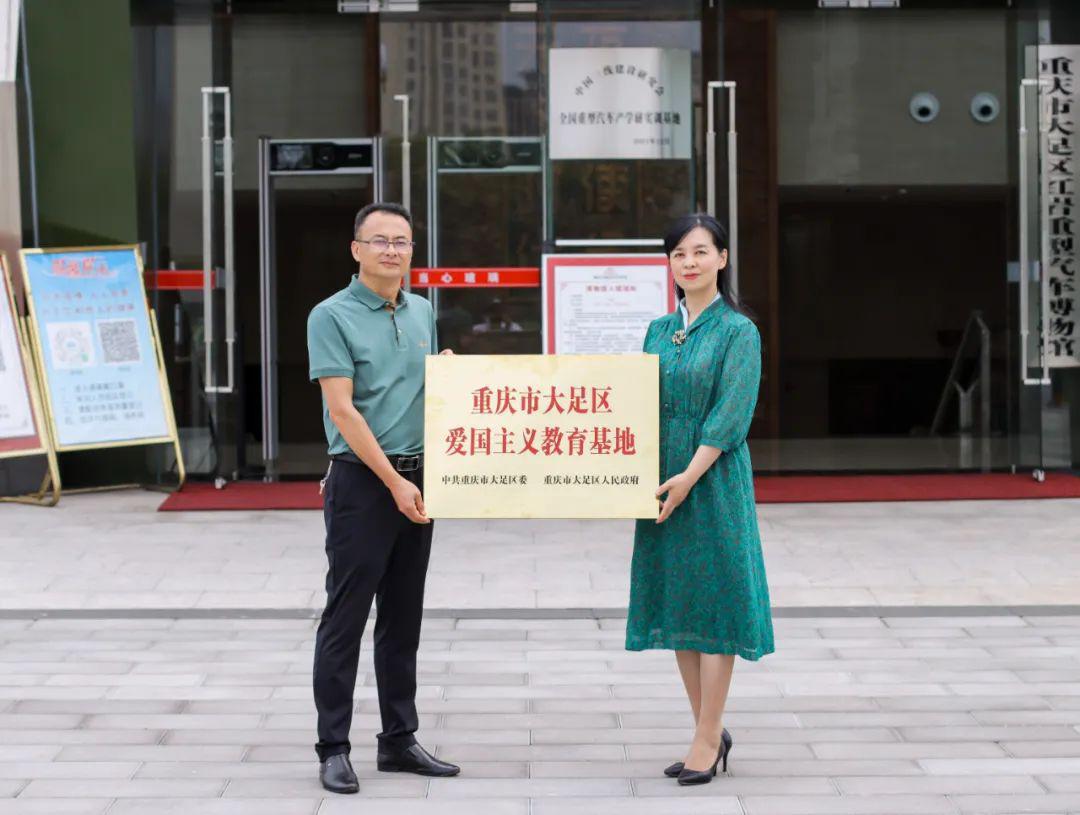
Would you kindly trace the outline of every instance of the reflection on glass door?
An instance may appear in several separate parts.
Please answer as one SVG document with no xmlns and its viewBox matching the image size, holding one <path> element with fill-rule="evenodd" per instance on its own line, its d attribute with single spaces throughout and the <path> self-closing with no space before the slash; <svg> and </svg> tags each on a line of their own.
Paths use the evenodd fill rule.
<svg viewBox="0 0 1080 815">
<path fill-rule="evenodd" d="M 1076 315 L 1080 299 L 1076 277 L 1080 248 L 1073 236 L 1077 231 L 1075 198 L 1080 181 L 1072 135 L 1077 126 L 1075 73 L 1080 63 L 1080 46 L 1029 46 L 1025 49 L 1023 78 L 1018 81 L 1020 136 L 1017 150 L 1018 186 L 1019 261 L 1010 277 L 1017 294 L 1012 306 L 1017 328 L 1012 376 L 1017 394 L 1017 432 L 1013 458 L 1019 468 L 1033 470 L 1039 478 L 1048 469 L 1073 467 L 1080 456 L 1074 452 L 1080 421 L 1080 324 Z"/>
<path fill-rule="evenodd" d="M 539 112 L 538 27 L 533 15 L 509 13 L 506 8 L 463 3 L 424 6 L 418 14 L 381 16 L 379 36 L 386 62 L 381 91 L 384 130 L 394 143 L 400 136 L 400 115 L 395 96 L 407 95 L 410 109 L 412 208 L 417 221 L 418 244 L 414 267 L 468 269 L 453 288 L 418 288 L 414 290 L 431 298 L 437 314 L 441 344 L 460 353 L 538 353 L 540 349 L 540 305 L 538 287 L 489 286 L 486 270 L 539 266 L 544 215 L 541 176 L 543 165 Z M 387 151 L 388 191 L 400 190 L 400 156 L 392 143 Z"/>
<path fill-rule="evenodd" d="M 740 2 L 727 10 L 726 64 L 741 84 L 757 73 L 774 79 L 774 86 L 758 98 L 744 94 L 739 122 L 759 116 L 776 139 L 773 164 L 740 170 L 775 178 L 775 186 L 759 180 L 757 190 L 775 190 L 775 258 L 760 269 L 743 267 L 739 276 L 776 275 L 767 297 L 751 303 L 767 323 L 766 370 L 774 378 L 778 407 L 775 423 L 752 439 L 756 467 L 776 471 L 932 471 L 1006 469 L 1013 463 L 1015 376 L 1010 354 L 1015 345 L 1011 293 L 1002 280 L 1015 252 L 1012 228 L 1014 205 L 1015 88 L 1016 12 L 996 6 L 893 11 L 773 10 L 762 38 L 732 36 L 761 18 L 761 8 Z M 741 247 L 769 241 L 744 229 Z"/>
</svg>

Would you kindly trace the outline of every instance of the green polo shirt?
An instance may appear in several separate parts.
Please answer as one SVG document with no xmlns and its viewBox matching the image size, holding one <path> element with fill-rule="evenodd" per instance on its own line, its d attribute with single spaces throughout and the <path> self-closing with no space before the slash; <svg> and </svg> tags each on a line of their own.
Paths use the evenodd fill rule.
<svg viewBox="0 0 1080 815">
<path fill-rule="evenodd" d="M 438 352 L 434 312 L 427 299 L 401 291 L 394 311 L 390 311 L 389 303 L 354 277 L 346 288 L 315 306 L 308 318 L 307 333 L 310 379 L 314 381 L 322 377 L 347 377 L 353 379 L 353 403 L 370 427 L 384 453 L 388 455 L 410 455 L 423 452 L 425 356 Z M 330 455 L 348 452 L 349 446 L 332 420 L 324 398 L 323 419 Z"/>
</svg>

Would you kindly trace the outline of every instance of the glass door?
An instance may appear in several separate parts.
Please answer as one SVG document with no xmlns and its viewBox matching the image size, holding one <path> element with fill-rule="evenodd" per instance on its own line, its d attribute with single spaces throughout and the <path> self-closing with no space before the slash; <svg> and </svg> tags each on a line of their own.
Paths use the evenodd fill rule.
<svg viewBox="0 0 1080 815">
<path fill-rule="evenodd" d="M 1023 58 L 1023 73 L 1017 84 L 1019 135 L 1017 147 L 1019 260 L 1010 276 L 1010 287 L 1016 291 L 1012 312 L 1016 315 L 1016 348 L 1012 375 L 1017 395 L 1017 429 L 1014 451 L 1015 464 L 1041 478 L 1045 470 L 1075 467 L 1080 458 L 1077 432 L 1080 428 L 1080 291 L 1077 275 L 1080 268 L 1076 198 L 1080 193 L 1080 172 L 1073 135 L 1077 127 L 1080 62 L 1080 45 L 1026 45 Z"/>
<path fill-rule="evenodd" d="M 995 3 L 903 3 L 899 9 L 808 8 L 811 4 L 732 2 L 724 10 L 725 78 L 739 82 L 740 143 L 744 127 L 757 127 L 763 149 L 756 160 L 740 161 L 741 278 L 765 340 L 764 412 L 751 438 L 756 468 L 768 471 L 944 471 L 1009 469 L 1041 421 L 1030 417 L 1034 390 L 1017 390 L 1016 284 L 1003 282 L 1017 267 L 1017 89 L 1023 70 L 1023 47 L 1033 43 L 1038 27 L 1029 14 Z"/>
<path fill-rule="evenodd" d="M 413 277 L 414 292 L 430 297 L 437 311 L 441 344 L 460 353 L 539 353 L 540 345 L 539 263 L 544 220 L 543 187 L 544 150 L 539 111 L 539 27 L 534 13 L 513 11 L 510 4 L 456 3 L 422 3 L 416 12 L 380 15 L 379 34 L 384 63 L 381 85 L 381 111 L 386 135 L 387 189 L 394 198 L 401 185 L 402 104 L 409 104 L 411 205 L 418 224 L 415 269 L 426 271 Z"/>
</svg>

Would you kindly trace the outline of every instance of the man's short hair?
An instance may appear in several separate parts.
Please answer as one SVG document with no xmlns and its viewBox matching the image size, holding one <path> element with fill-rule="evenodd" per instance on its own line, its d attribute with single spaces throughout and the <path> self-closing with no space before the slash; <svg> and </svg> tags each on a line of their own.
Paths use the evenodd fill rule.
<svg viewBox="0 0 1080 815">
<path fill-rule="evenodd" d="M 414 228 L 411 215 L 408 209 L 398 203 L 388 202 L 375 202 L 365 206 L 357 212 L 354 222 L 354 229 L 353 234 L 355 238 L 359 233 L 363 223 L 368 216 L 376 212 L 384 212 L 399 216 L 405 219 L 409 225 L 410 229 Z"/>
</svg>

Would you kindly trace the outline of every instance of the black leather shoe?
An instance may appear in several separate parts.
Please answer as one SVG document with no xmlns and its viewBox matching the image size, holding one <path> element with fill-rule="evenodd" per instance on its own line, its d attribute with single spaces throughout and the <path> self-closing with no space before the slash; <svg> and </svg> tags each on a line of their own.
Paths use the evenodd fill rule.
<svg viewBox="0 0 1080 815">
<path fill-rule="evenodd" d="M 403 750 L 380 749 L 377 755 L 377 767 L 380 772 L 408 772 L 424 776 L 441 777 L 454 776 L 460 774 L 460 767 L 437 759 L 431 755 L 418 744 L 414 744 Z"/>
<path fill-rule="evenodd" d="M 358 779 L 353 769 L 348 754 L 340 753 L 331 756 L 321 763 L 319 775 L 323 787 L 328 791 L 341 794 L 353 794 L 359 791 Z"/>
<path fill-rule="evenodd" d="M 683 762 L 676 762 L 664 769 L 664 775 L 670 778 L 677 778 L 684 768 Z M 725 727 L 722 732 L 722 741 L 731 742 L 731 737 Z M 724 765 L 725 773 L 726 771 L 726 762 L 725 760 Z"/>
<path fill-rule="evenodd" d="M 723 772 L 727 772 L 727 759 L 734 742 L 726 731 L 722 735 L 721 745 L 714 763 L 708 770 L 698 771 L 684 768 L 678 776 L 678 784 L 684 786 L 710 783 L 717 773 L 717 766 L 723 761 Z"/>
</svg>

